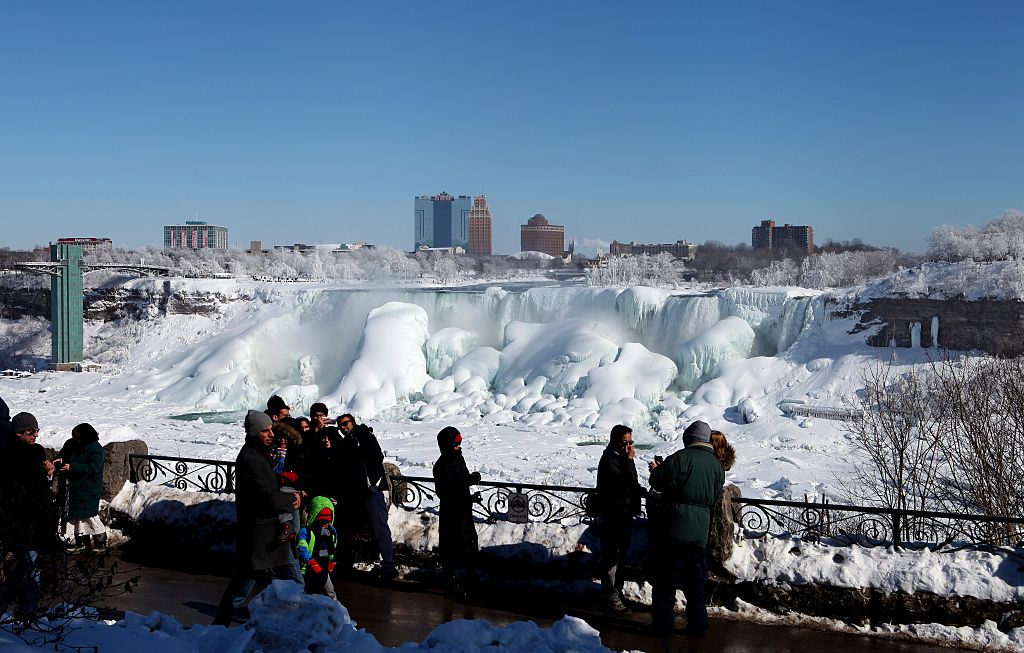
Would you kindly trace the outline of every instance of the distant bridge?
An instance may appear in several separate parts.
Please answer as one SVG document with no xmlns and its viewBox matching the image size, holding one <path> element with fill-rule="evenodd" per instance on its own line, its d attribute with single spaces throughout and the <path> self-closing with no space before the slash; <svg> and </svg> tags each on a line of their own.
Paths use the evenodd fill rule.
<svg viewBox="0 0 1024 653">
<path fill-rule="evenodd" d="M 168 276 L 171 268 L 139 264 L 79 264 L 79 269 L 83 275 L 93 272 L 108 270 L 118 270 L 135 273 L 141 276 Z M 13 270 L 38 274 L 43 274 L 51 276 L 62 276 L 67 268 L 64 260 L 52 262 L 30 262 L 13 264 Z"/>
</svg>

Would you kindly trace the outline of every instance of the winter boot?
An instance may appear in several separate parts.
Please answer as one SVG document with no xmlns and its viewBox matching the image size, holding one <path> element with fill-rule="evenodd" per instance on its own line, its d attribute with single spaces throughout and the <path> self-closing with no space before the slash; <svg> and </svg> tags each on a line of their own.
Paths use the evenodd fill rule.
<svg viewBox="0 0 1024 653">
<path fill-rule="evenodd" d="M 106 550 L 107 542 L 107 533 L 93 534 L 89 543 L 90 550 L 98 552 L 102 552 Z"/>
</svg>

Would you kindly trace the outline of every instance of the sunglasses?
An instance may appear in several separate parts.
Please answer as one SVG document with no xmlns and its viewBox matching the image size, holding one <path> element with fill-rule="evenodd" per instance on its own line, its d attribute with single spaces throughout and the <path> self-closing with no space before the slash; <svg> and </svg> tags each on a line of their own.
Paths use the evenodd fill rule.
<svg viewBox="0 0 1024 653">
<path fill-rule="evenodd" d="M 354 422 L 349 420 L 344 421 L 339 422 L 340 427 L 341 426 L 354 426 Z"/>
<path fill-rule="evenodd" d="M 31 436 L 38 435 L 39 431 L 39 429 L 30 429 L 28 430 L 19 432 L 19 433 Z"/>
</svg>

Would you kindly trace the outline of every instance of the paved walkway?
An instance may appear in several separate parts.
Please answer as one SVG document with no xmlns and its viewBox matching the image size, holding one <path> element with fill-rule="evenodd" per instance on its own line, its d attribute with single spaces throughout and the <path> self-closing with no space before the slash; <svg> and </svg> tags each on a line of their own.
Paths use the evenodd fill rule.
<svg viewBox="0 0 1024 653">
<path fill-rule="evenodd" d="M 437 624 L 457 619 L 485 619 L 502 626 L 520 620 L 531 620 L 546 627 L 566 614 L 582 618 L 601 632 L 603 643 L 614 651 L 638 650 L 656 653 L 663 650 L 659 640 L 644 636 L 640 630 L 649 622 L 649 613 L 638 611 L 627 617 L 612 616 L 590 606 L 591 598 L 569 595 L 554 595 L 546 590 L 502 591 L 499 595 L 485 596 L 471 604 L 455 601 L 438 590 L 418 583 L 397 582 L 386 587 L 358 581 L 335 582 L 339 598 L 357 624 L 375 636 L 383 645 L 396 646 L 406 642 L 421 642 Z M 735 620 L 712 619 L 708 637 L 698 642 L 677 635 L 670 644 L 670 651 L 727 651 L 731 653 L 822 651 L 859 651 L 877 653 L 948 653 L 960 650 L 784 626 L 770 626 Z M 135 592 L 116 598 L 109 607 L 145 614 L 156 610 L 174 616 L 185 625 L 208 624 L 227 581 L 224 577 L 185 573 L 152 567 L 141 567 L 142 580 Z"/>
</svg>

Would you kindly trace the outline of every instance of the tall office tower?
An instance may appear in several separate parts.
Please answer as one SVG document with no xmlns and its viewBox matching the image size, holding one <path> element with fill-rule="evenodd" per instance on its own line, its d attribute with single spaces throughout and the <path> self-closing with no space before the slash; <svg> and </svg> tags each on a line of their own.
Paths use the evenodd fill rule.
<svg viewBox="0 0 1024 653">
<path fill-rule="evenodd" d="M 194 250 L 205 249 L 228 249 L 228 230 L 225 226 L 211 225 L 204 221 L 187 221 L 182 225 L 164 225 L 164 248 L 171 249 L 190 249 Z"/>
<path fill-rule="evenodd" d="M 559 257 L 563 256 L 564 248 L 564 226 L 551 224 L 547 220 L 542 214 L 535 214 L 525 225 L 521 225 L 521 251 L 536 251 Z"/>
<path fill-rule="evenodd" d="M 473 255 L 489 256 L 492 252 L 492 239 L 491 214 L 484 195 L 474 196 L 473 203 L 468 220 L 469 237 L 468 242 L 468 254 Z"/>
<path fill-rule="evenodd" d="M 461 247 L 466 250 L 468 244 L 468 229 L 469 215 L 472 209 L 472 198 L 464 195 L 453 196 L 443 192 L 437 196 L 422 195 L 415 198 L 414 215 L 414 250 L 423 247 Z"/>
</svg>

